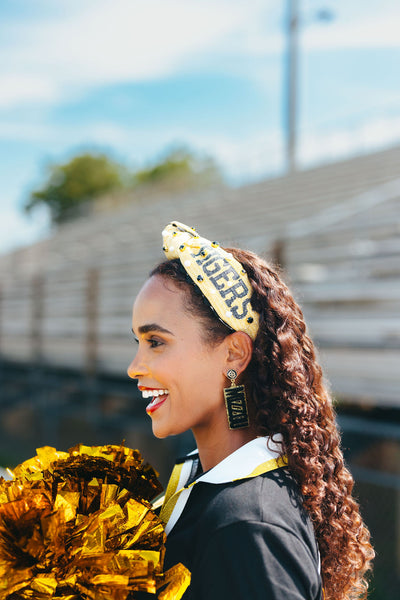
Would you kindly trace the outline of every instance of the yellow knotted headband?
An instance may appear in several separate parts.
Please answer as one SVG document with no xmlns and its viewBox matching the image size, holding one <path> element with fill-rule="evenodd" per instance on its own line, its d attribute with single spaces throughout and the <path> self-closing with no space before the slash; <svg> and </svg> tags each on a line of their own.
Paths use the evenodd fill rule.
<svg viewBox="0 0 400 600">
<path fill-rule="evenodd" d="M 240 263 L 232 255 L 221 248 L 218 243 L 210 241 L 199 236 L 194 229 L 175 221 L 166 226 L 162 233 L 164 246 L 163 247 L 166 257 L 170 260 L 178 258 L 186 271 L 195 284 L 201 291 L 220 318 L 225 323 L 235 331 L 244 331 L 254 341 L 258 332 L 259 316 L 257 312 L 252 309 L 250 302 L 252 291 L 251 285 L 245 270 Z"/>
</svg>

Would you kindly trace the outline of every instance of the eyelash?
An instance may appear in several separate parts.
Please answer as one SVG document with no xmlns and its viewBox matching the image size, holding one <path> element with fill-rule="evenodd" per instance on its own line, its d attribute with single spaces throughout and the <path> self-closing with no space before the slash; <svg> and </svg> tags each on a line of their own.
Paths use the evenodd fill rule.
<svg viewBox="0 0 400 600">
<path fill-rule="evenodd" d="M 153 338 L 150 338 L 145 341 L 149 344 L 149 346 L 152 348 L 156 348 L 161 345 L 163 345 L 163 342 L 157 339 Z M 134 340 L 136 344 L 139 344 L 139 340 L 135 335 Z"/>
<path fill-rule="evenodd" d="M 163 344 L 162 343 L 162 342 L 157 339 L 151 338 L 147 340 L 151 348 L 155 348 Z"/>
</svg>

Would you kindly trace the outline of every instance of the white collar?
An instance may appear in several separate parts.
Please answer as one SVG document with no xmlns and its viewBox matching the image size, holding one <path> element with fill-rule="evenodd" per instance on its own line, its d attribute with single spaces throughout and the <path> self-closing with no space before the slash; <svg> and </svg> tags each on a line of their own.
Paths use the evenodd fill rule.
<svg viewBox="0 0 400 600">
<path fill-rule="evenodd" d="M 274 434 L 274 440 L 270 437 L 258 437 L 245 444 L 224 459 L 214 467 L 207 471 L 196 479 L 196 483 L 201 481 L 206 483 L 219 484 L 247 478 L 263 464 L 270 460 L 276 459 L 282 455 L 282 438 L 281 434 Z M 192 452 L 187 458 L 191 458 Z"/>
<path fill-rule="evenodd" d="M 173 472 L 160 515 L 166 524 L 165 531 L 168 535 L 182 513 L 194 485 L 200 482 L 215 484 L 225 483 L 253 477 L 286 464 L 286 460 L 282 455 L 282 435 L 274 434 L 275 441 L 272 441 L 272 437 L 258 437 L 244 445 L 224 459 L 214 467 L 190 483 L 187 483 L 192 470 L 193 462 L 196 458 L 197 451 L 190 453 L 185 461 L 175 467 L 176 477 Z M 168 492 L 171 482 L 172 486 L 170 495 Z"/>
</svg>

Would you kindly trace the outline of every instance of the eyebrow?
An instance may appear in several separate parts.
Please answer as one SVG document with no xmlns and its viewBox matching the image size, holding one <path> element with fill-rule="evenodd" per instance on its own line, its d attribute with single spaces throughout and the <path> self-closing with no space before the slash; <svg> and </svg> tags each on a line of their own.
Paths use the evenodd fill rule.
<svg viewBox="0 0 400 600">
<path fill-rule="evenodd" d="M 155 323 L 149 323 L 151 324 L 147 324 L 140 326 L 139 325 L 138 332 L 140 334 L 145 334 L 151 331 L 154 331 L 167 334 L 174 335 L 172 332 Z M 132 328 L 132 332 L 135 336 L 135 333 L 133 329 Z"/>
</svg>

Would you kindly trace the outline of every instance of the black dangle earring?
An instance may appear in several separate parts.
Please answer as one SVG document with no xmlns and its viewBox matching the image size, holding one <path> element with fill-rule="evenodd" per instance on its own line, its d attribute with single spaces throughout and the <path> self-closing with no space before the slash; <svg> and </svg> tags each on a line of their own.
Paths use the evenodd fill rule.
<svg viewBox="0 0 400 600">
<path fill-rule="evenodd" d="M 233 369 L 229 369 L 226 375 L 231 380 L 231 386 L 228 388 L 224 388 L 224 394 L 225 402 L 228 418 L 229 429 L 236 429 L 248 427 L 249 423 L 245 390 L 244 385 L 235 386 L 235 381 L 237 377 L 237 372 Z"/>
</svg>

